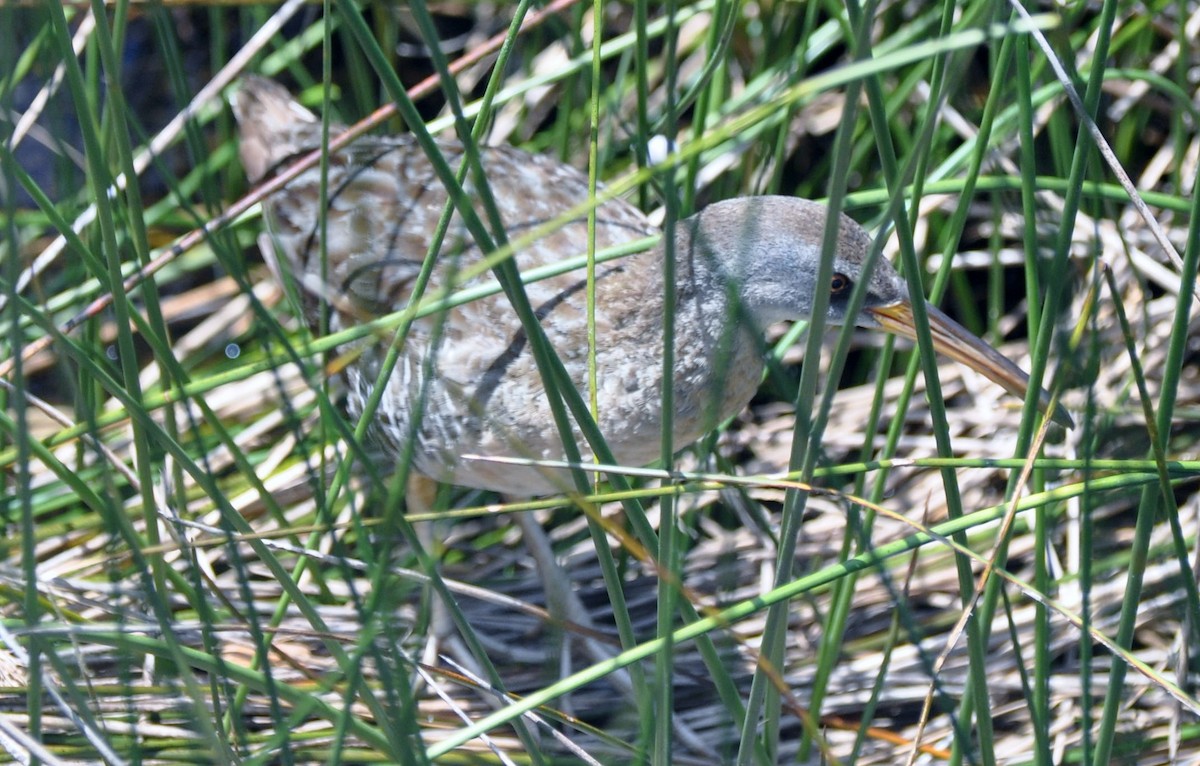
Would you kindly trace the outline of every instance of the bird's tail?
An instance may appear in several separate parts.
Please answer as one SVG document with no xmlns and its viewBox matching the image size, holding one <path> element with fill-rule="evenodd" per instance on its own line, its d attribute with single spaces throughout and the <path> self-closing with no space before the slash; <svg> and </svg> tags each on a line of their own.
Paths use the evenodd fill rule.
<svg viewBox="0 0 1200 766">
<path fill-rule="evenodd" d="M 310 111 L 298 103 L 285 88 L 266 78 L 250 75 L 243 78 L 231 96 L 230 102 L 239 127 L 239 153 L 249 181 L 253 184 L 257 183 L 279 164 L 292 157 L 315 148 L 320 120 Z"/>
</svg>

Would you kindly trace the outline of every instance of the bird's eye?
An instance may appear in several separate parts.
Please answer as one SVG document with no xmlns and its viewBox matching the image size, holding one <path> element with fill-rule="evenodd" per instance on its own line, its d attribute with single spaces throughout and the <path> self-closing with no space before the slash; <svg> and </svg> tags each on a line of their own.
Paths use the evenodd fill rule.
<svg viewBox="0 0 1200 766">
<path fill-rule="evenodd" d="M 852 280 L 847 275 L 840 273 L 835 273 L 832 277 L 830 290 L 832 295 L 838 295 L 847 292 L 852 288 L 853 284 Z"/>
</svg>

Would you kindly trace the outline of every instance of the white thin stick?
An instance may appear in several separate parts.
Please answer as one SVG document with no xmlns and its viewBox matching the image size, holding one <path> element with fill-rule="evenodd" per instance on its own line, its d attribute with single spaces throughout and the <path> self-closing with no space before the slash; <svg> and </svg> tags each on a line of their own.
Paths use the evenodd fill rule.
<svg viewBox="0 0 1200 766">
<path fill-rule="evenodd" d="M 211 101 L 217 99 L 222 91 L 239 75 L 261 48 L 265 46 L 287 21 L 305 5 L 305 0 L 288 0 L 279 9 L 196 95 L 151 141 L 149 145 L 138 153 L 133 160 L 134 172 L 139 175 L 149 167 L 154 157 L 169 147 L 181 134 L 186 123 Z M 15 290 L 23 291 L 34 278 L 54 262 L 66 247 L 66 236 L 60 235 L 51 242 L 19 277 Z M 72 225 L 73 232 L 79 233 L 96 219 L 96 206 L 94 202 L 78 216 Z M 129 179 L 122 173 L 116 177 L 113 184 L 106 192 L 110 199 L 126 187 Z M 6 304 L 6 295 L 0 295 L 0 311 Z"/>
<path fill-rule="evenodd" d="M 1183 260 L 1153 215 L 1096 124 L 1087 112 L 1082 99 L 1074 88 L 1069 76 L 1046 39 L 1039 29 L 1031 25 L 1029 32 L 1042 50 L 1081 122 L 1087 129 L 1102 156 L 1130 198 L 1131 203 L 1144 220 L 1155 239 L 1178 269 L 1183 272 Z M 1026 20 L 1032 19 L 1019 0 L 1009 0 L 1016 12 Z M 1200 294 L 1193 293 L 1193 299 L 1200 301 Z M 1103 62 L 1094 61 L 1092 66 L 1102 66 Z"/>
</svg>

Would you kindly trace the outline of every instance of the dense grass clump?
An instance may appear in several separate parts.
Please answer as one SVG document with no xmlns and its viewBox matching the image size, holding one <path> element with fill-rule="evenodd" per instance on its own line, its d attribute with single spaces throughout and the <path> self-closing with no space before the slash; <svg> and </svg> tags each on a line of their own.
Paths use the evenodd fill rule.
<svg viewBox="0 0 1200 766">
<path fill-rule="evenodd" d="M 402 4 L 365 2 L 0 4 L 0 461 L 0 746 L 19 761 L 191 762 L 876 763 L 1185 763 L 1200 757 L 1197 555 L 1200 392 L 1196 327 L 1199 8 L 1195 2 L 1074 4 L 1030 17 L 1007 3 L 730 3 Z M 341 407 L 339 339 L 301 321 L 296 291 L 275 283 L 259 254 L 260 210 L 239 166 L 225 90 L 244 71 L 273 75 L 332 121 L 398 133 L 418 115 L 427 129 L 485 143 L 510 143 L 593 172 L 599 183 L 662 219 L 683 217 L 712 201 L 763 192 L 824 200 L 866 225 L 915 287 L 1019 363 L 1074 415 L 1075 428 L 1043 427 L 1038 412 L 955 365 L 865 332 L 807 338 L 802 327 L 773 327 L 767 377 L 751 408 L 699 445 L 682 445 L 671 474 L 636 474 L 633 491 L 515 504 L 447 487 L 434 520 L 405 515 L 402 471 L 380 462 Z M 513 514 L 540 512 L 598 630 L 590 634 L 545 618 L 535 574 L 513 531 Z M 679 150 L 653 165 L 646 150 L 662 134 Z M 582 638 L 610 646 L 614 661 L 594 664 Z M 408 320 L 398 313 L 378 332 L 393 333 Z"/>
</svg>

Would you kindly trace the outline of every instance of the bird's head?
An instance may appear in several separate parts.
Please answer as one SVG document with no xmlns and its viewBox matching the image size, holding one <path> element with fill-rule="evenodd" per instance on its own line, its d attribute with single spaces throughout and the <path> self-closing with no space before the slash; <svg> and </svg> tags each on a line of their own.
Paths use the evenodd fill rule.
<svg viewBox="0 0 1200 766">
<path fill-rule="evenodd" d="M 711 205 L 681 224 L 678 246 L 689 249 L 691 259 L 701 259 L 736 289 L 742 311 L 759 327 L 781 320 L 811 319 L 818 289 L 829 294 L 824 323 L 837 326 L 851 322 L 863 328 L 879 329 L 916 340 L 916 322 L 907 283 L 885 259 L 879 258 L 866 281 L 863 308 L 852 318 L 849 313 L 850 297 L 862 279 L 873 240 L 863 228 L 844 215 L 840 217 L 830 279 L 817 285 L 828 211 L 823 204 L 799 198 L 764 196 L 734 199 Z M 935 307 L 923 300 L 935 349 L 978 372 L 1022 399 L 1029 393 L 1029 378 L 1019 367 Z M 1041 408 L 1060 424 L 1070 427 L 1073 423 L 1061 405 L 1050 412 L 1048 393 L 1039 391 Z"/>
</svg>

